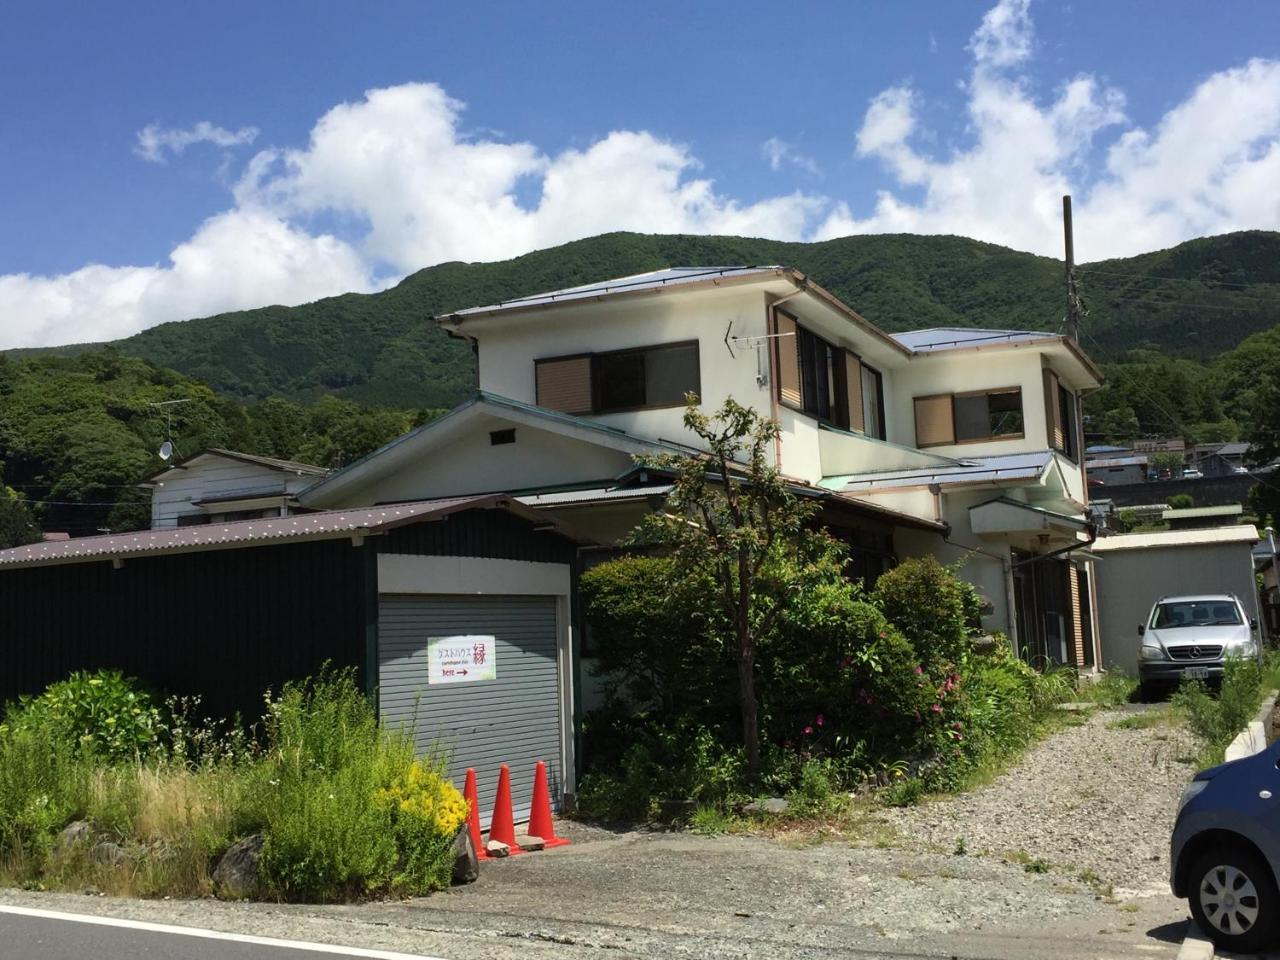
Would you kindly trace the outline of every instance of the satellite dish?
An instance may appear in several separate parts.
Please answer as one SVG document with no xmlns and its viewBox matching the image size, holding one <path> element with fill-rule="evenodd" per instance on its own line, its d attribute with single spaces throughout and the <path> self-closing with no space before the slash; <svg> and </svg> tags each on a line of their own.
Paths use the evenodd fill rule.
<svg viewBox="0 0 1280 960">
<path fill-rule="evenodd" d="M 173 455 L 174 447 L 171 441 L 167 440 L 162 443 L 162 444 L 159 450 L 159 457 L 164 461 L 170 460 Z"/>
</svg>

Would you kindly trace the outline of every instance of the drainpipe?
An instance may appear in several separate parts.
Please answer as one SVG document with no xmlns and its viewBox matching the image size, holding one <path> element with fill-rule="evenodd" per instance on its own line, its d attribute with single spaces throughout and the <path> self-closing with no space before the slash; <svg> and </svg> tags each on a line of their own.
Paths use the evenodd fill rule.
<svg viewBox="0 0 1280 960">
<path fill-rule="evenodd" d="M 1000 562 L 1005 583 L 1006 599 L 1006 611 L 1009 627 L 1009 635 L 1014 651 L 1018 651 L 1018 642 L 1016 606 L 1013 573 L 1013 565 L 1009 558 L 1000 555 L 975 546 L 960 543 L 951 539 L 949 531 L 943 538 L 944 543 L 955 546 L 964 550 L 982 555 Z"/>
<path fill-rule="evenodd" d="M 779 421 L 779 406 L 777 384 L 776 350 L 777 346 L 775 309 L 778 305 L 796 297 L 805 292 L 805 287 L 800 287 L 792 293 L 772 301 L 767 305 L 766 324 L 766 331 L 769 348 L 768 352 L 770 377 L 769 385 L 771 418 L 776 425 Z M 780 430 L 774 441 L 775 453 L 775 468 L 781 470 L 781 437 Z"/>
</svg>

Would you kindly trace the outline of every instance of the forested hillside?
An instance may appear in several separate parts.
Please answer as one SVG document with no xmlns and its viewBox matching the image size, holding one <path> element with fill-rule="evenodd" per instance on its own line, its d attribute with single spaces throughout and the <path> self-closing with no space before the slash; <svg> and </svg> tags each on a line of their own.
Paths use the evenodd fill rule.
<svg viewBox="0 0 1280 960">
<path fill-rule="evenodd" d="M 19 539 L 17 532 L 33 515 L 45 530 L 58 530 L 80 535 L 145 527 L 149 521 L 149 494 L 137 484 L 163 467 L 156 450 L 168 436 L 169 420 L 155 402 L 178 399 L 191 401 L 171 408 L 172 437 L 181 458 L 213 445 L 329 466 L 343 466 L 430 417 L 431 412 L 365 408 L 349 400 L 325 396 L 306 406 L 280 397 L 247 407 L 190 378 L 112 349 L 100 349 L 72 357 L 0 358 L 0 547 Z"/>
<path fill-rule="evenodd" d="M 466 344 L 448 338 L 430 322 L 435 314 L 536 292 L 677 265 L 784 264 L 797 267 L 888 330 L 945 325 L 1059 329 L 1063 312 L 1062 263 L 959 237 L 898 235 L 854 236 L 810 245 L 741 238 L 616 233 L 579 241 L 495 264 L 448 263 L 421 270 L 390 289 L 371 295 L 351 294 L 296 307 L 270 307 L 163 325 L 117 343 L 118 349 L 204 381 L 219 392 L 252 402 L 275 394 L 305 400 L 329 393 L 404 408 L 453 406 L 473 388 L 472 360 Z M 1084 265 L 1078 273 L 1088 309 L 1085 346 L 1106 363 L 1130 349 L 1150 345 L 1167 355 L 1199 360 L 1210 359 L 1280 319 L 1280 232 L 1251 231 L 1192 241 L 1166 251 Z"/>
<path fill-rule="evenodd" d="M 468 395 L 475 387 L 469 346 L 446 336 L 430 321 L 434 314 L 531 293 L 675 265 L 786 264 L 797 267 L 888 330 L 948 325 L 1060 329 L 1064 296 L 1060 262 L 958 237 L 860 236 L 809 245 L 726 237 L 654 236 L 616 233 L 493 264 L 450 263 L 422 270 L 378 295 L 346 295 L 292 308 L 271 307 L 163 325 L 103 349 L 92 345 L 0 355 L 0 542 L 35 514 L 44 528 L 81 534 L 144 525 L 147 494 L 135 485 L 161 466 L 155 454 L 167 427 L 155 401 L 184 398 L 195 401 L 173 408 L 175 441 L 183 455 L 214 445 L 334 466 L 349 462 Z M 1253 231 L 1191 241 L 1170 250 L 1082 266 L 1078 278 L 1087 309 L 1082 344 L 1103 366 L 1108 383 L 1087 402 L 1089 439 L 1126 442 L 1140 436 L 1181 435 L 1190 441 L 1247 438 L 1280 455 L 1280 233 Z"/>
</svg>

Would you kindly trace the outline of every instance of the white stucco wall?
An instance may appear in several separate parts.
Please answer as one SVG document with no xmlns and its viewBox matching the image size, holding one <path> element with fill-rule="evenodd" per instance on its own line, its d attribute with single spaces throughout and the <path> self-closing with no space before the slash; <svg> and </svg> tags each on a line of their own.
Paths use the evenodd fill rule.
<svg viewBox="0 0 1280 960">
<path fill-rule="evenodd" d="M 274 492 L 293 494 L 315 482 L 316 476 L 299 476 L 260 465 L 217 456 L 198 457 L 187 465 L 167 471 L 156 483 L 152 492 L 152 528 L 176 527 L 179 516 L 204 514 L 208 512 L 193 502 L 204 499 L 229 497 L 240 493 L 262 496 Z"/>
</svg>

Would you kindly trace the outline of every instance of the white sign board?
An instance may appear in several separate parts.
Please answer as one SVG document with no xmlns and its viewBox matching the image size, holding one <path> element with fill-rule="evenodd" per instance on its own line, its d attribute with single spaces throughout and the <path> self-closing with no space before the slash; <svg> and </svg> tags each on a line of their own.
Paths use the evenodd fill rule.
<svg viewBox="0 0 1280 960">
<path fill-rule="evenodd" d="M 456 635 L 452 636 L 428 638 L 429 671 L 428 685 L 460 683 L 496 679 L 496 645 L 494 635 Z"/>
</svg>

